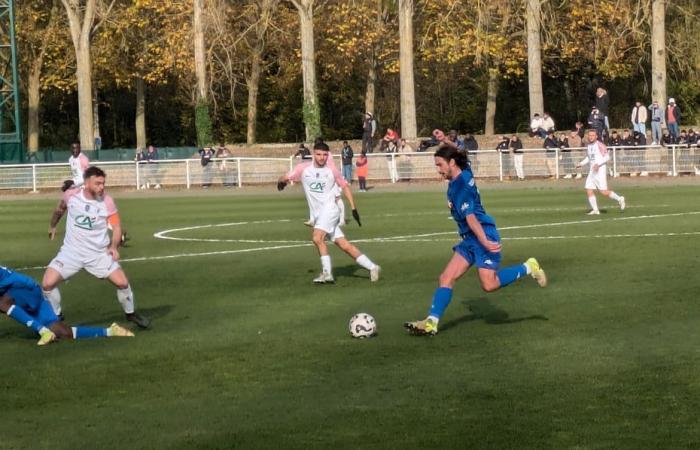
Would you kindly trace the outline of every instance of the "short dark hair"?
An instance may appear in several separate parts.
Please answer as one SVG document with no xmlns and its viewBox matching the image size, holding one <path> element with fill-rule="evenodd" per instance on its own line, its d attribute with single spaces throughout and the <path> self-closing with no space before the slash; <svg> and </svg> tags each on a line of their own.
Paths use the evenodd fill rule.
<svg viewBox="0 0 700 450">
<path fill-rule="evenodd" d="M 328 145 L 324 142 L 322 140 L 318 140 L 314 145 L 313 149 L 315 150 L 328 151 L 330 150 Z"/>
<path fill-rule="evenodd" d="M 434 157 L 440 157 L 444 159 L 449 162 L 449 160 L 454 160 L 456 165 L 461 168 L 459 169 L 465 170 L 470 168 L 469 160 L 466 153 L 458 150 L 452 147 L 445 146 L 440 148 L 435 152 Z"/>
<path fill-rule="evenodd" d="M 106 175 L 104 171 L 98 167 L 96 166 L 91 166 L 85 170 L 84 174 L 84 178 L 87 179 L 94 176 L 101 177 L 106 177 Z"/>
</svg>

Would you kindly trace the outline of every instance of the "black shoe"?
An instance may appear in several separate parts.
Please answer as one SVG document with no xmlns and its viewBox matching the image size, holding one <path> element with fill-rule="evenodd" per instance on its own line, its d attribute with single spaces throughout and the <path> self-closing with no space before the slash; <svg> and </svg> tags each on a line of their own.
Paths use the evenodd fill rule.
<svg viewBox="0 0 700 450">
<path fill-rule="evenodd" d="M 126 319 L 131 322 L 135 323 L 139 328 L 145 329 L 149 328 L 150 324 L 150 320 L 144 316 L 134 312 L 134 313 L 126 313 Z"/>
<path fill-rule="evenodd" d="M 126 244 L 129 239 L 126 231 L 124 231 L 121 236 L 120 241 L 120 246 L 123 247 L 127 247 L 127 244 Z"/>
</svg>

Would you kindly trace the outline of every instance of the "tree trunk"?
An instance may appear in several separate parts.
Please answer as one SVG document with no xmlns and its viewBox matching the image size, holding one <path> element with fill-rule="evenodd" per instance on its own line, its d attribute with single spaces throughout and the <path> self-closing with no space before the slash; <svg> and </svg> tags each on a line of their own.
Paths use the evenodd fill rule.
<svg viewBox="0 0 700 450">
<path fill-rule="evenodd" d="M 27 132 L 28 136 L 28 152 L 33 153 L 37 152 L 39 148 L 39 137 L 40 133 L 39 116 L 39 110 L 41 95 L 40 86 L 41 88 L 41 70 L 43 62 L 41 59 L 35 59 L 32 63 L 29 73 L 28 80 L 27 98 L 28 102 L 28 110 L 27 114 L 28 124 Z"/>
<path fill-rule="evenodd" d="M 93 114 L 93 146 L 99 136 L 101 142 L 100 126 L 99 115 L 99 100 L 96 82 L 92 84 Z M 96 149 L 96 146 L 92 147 Z"/>
<path fill-rule="evenodd" d="M 247 82 L 248 96 L 248 101 L 247 105 L 248 109 L 247 114 L 247 144 L 254 144 L 256 141 L 257 115 L 257 102 L 259 91 L 259 85 L 261 74 L 261 53 L 256 49 L 252 57 L 250 75 L 246 81 Z"/>
<path fill-rule="evenodd" d="M 204 36 L 203 11 L 203 0 L 194 0 L 193 9 L 194 54 L 196 83 L 196 98 L 197 102 L 206 101 L 208 97 L 207 92 L 206 61 L 206 53 Z"/>
<path fill-rule="evenodd" d="M 667 76 L 666 67 L 665 34 L 665 12 L 666 0 L 652 0 L 652 25 L 651 48 L 652 80 L 652 100 L 656 100 L 662 108 L 666 105 L 667 98 L 666 87 L 666 80 Z"/>
<path fill-rule="evenodd" d="M 321 134 L 320 125 L 320 108 L 318 99 L 316 79 L 315 60 L 314 28 L 313 19 L 313 8 L 314 0 L 294 0 L 294 3 L 298 10 L 300 18 L 301 52 L 304 102 L 303 111 L 305 126 L 305 132 L 307 141 L 312 141 Z"/>
<path fill-rule="evenodd" d="M 544 111 L 542 83 L 542 69 L 541 46 L 540 30 L 541 24 L 541 7 L 540 0 L 527 0 L 526 10 L 527 26 L 528 75 L 530 116 L 531 117 L 536 113 L 542 115 Z"/>
<path fill-rule="evenodd" d="M 484 133 L 487 135 L 493 135 L 495 131 L 495 125 L 496 105 L 499 86 L 498 69 L 489 69 L 488 72 L 487 99 L 485 120 Z"/>
<path fill-rule="evenodd" d="M 376 88 L 377 75 L 376 68 L 376 64 L 375 59 L 373 54 L 370 61 L 370 67 L 368 72 L 366 88 L 365 99 L 365 111 L 375 114 Z"/>
<path fill-rule="evenodd" d="M 136 77 L 136 113 L 135 117 L 136 139 L 136 148 L 145 149 L 147 144 L 145 117 L 145 83 L 142 77 Z"/>
<path fill-rule="evenodd" d="M 415 139 L 417 135 L 417 131 L 415 97 L 415 88 L 413 68 L 413 26 L 412 22 L 414 10 L 414 0 L 399 0 L 399 22 L 400 50 L 399 56 L 400 74 L 401 136 L 407 139 Z"/>
</svg>

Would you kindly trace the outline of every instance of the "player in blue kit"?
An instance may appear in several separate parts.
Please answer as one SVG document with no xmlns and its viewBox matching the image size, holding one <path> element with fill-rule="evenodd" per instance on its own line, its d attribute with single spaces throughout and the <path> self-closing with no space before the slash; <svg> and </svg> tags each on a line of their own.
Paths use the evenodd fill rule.
<svg viewBox="0 0 700 450">
<path fill-rule="evenodd" d="M 435 291 L 431 308 L 427 319 L 411 322 L 407 322 L 403 325 L 414 335 L 437 335 L 439 321 L 451 300 L 453 287 L 456 281 L 472 266 L 476 266 L 483 291 L 491 292 L 507 285 L 526 275 L 531 275 L 541 287 L 545 287 L 547 283 L 546 275 L 535 258 L 529 258 L 525 263 L 500 269 L 501 251 L 500 237 L 494 219 L 486 213 L 481 203 L 480 196 L 466 154 L 452 147 L 443 147 L 436 151 L 434 157 L 438 173 L 449 182 L 447 194 L 452 217 L 457 223 L 462 242 L 453 247 L 454 254 L 439 277 L 439 286 Z"/>
<path fill-rule="evenodd" d="M 109 328 L 84 327 L 80 326 L 70 328 L 59 320 L 49 303 L 43 298 L 41 288 L 32 278 L 4 267 L 0 265 L 0 311 L 13 319 L 38 333 L 41 337 L 36 345 L 46 345 L 58 339 L 77 339 L 99 337 L 134 336 L 132 332 L 114 322 Z"/>
</svg>

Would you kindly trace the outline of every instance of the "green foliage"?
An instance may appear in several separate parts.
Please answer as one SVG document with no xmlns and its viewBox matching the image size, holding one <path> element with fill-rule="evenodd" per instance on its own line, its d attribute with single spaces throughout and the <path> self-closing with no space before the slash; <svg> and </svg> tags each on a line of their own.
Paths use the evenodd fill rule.
<svg viewBox="0 0 700 450">
<path fill-rule="evenodd" d="M 195 124 L 197 136 L 197 146 L 200 147 L 213 144 L 212 123 L 209 111 L 209 106 L 208 102 L 204 100 L 200 100 L 195 107 Z"/>
</svg>

